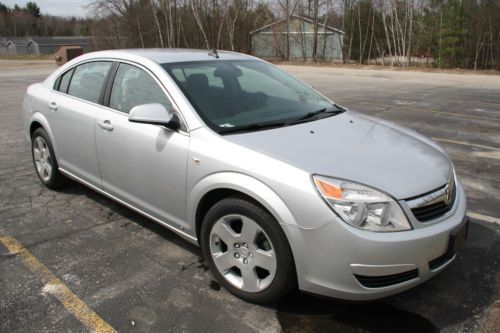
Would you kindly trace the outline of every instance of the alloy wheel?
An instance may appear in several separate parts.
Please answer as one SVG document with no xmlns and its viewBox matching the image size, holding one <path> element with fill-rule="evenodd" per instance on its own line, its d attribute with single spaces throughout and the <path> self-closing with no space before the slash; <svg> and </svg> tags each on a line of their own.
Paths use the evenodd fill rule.
<svg viewBox="0 0 500 333">
<path fill-rule="evenodd" d="M 254 220 L 242 215 L 235 214 L 225 216 L 216 221 L 213 226 L 210 233 L 210 252 L 216 267 L 223 277 L 230 283 L 241 290 L 248 292 L 258 292 L 267 288 L 272 282 L 276 274 L 277 262 L 276 254 L 270 239 L 261 227 Z"/>
<path fill-rule="evenodd" d="M 33 155 L 35 163 L 36 169 L 40 177 L 44 182 L 48 182 L 50 180 L 52 173 L 53 162 L 48 145 L 42 136 L 37 136 L 34 141 L 33 148 Z"/>
</svg>

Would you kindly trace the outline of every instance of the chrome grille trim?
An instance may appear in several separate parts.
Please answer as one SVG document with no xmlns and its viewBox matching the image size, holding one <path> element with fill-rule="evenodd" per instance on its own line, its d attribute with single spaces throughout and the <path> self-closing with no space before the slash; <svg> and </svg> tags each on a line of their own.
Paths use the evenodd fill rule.
<svg viewBox="0 0 500 333">
<path fill-rule="evenodd" d="M 416 219 L 421 222 L 428 222 L 439 218 L 447 214 L 453 207 L 456 196 L 456 188 L 455 179 L 453 176 L 449 183 L 442 186 L 430 193 L 424 194 L 424 195 L 406 200 L 406 204 L 411 210 Z"/>
</svg>

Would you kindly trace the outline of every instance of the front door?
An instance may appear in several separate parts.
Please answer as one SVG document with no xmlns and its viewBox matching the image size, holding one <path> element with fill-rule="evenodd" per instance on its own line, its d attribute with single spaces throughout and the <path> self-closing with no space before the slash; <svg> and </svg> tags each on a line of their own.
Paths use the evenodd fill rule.
<svg viewBox="0 0 500 333">
<path fill-rule="evenodd" d="M 172 131 L 161 126 L 128 122 L 128 113 L 136 105 L 152 103 L 159 103 L 170 109 L 172 104 L 156 80 L 147 71 L 132 65 L 121 63 L 118 68 L 109 97 L 109 108 L 104 107 L 96 114 L 96 141 L 99 165 L 102 181 L 102 187 L 105 191 L 150 215 L 178 228 L 185 227 L 185 198 L 186 170 L 189 142 L 189 135 L 181 131 Z"/>
</svg>

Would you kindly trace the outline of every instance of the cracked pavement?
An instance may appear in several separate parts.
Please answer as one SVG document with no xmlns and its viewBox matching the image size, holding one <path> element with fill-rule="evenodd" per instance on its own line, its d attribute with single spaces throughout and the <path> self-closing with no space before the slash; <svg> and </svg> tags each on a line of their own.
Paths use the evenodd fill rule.
<svg viewBox="0 0 500 333">
<path fill-rule="evenodd" d="M 472 218 L 469 239 L 455 262 L 441 274 L 419 287 L 381 301 L 361 304 L 339 302 L 293 292 L 276 305 L 266 307 L 249 304 L 232 296 L 217 284 L 201 258 L 199 249 L 146 218 L 77 183 L 55 193 L 42 187 L 35 174 L 28 143 L 23 134 L 21 106 L 26 86 L 43 79 L 56 67 L 48 62 L 16 62 L 0 61 L 0 140 L 0 233 L 15 237 L 76 295 L 118 331 L 154 332 L 158 331 L 291 332 L 306 331 L 329 332 L 499 332 L 500 310 L 500 224 Z M 488 76 L 421 73 L 292 66 L 282 67 L 303 79 L 337 102 L 354 110 L 391 120 L 437 139 L 448 151 L 467 190 L 470 211 L 500 219 L 500 76 Z M 50 286 L 42 284 L 19 257 L 0 245 L 0 332 L 37 332 L 56 331 L 86 332 L 86 328 L 51 295 Z"/>
</svg>

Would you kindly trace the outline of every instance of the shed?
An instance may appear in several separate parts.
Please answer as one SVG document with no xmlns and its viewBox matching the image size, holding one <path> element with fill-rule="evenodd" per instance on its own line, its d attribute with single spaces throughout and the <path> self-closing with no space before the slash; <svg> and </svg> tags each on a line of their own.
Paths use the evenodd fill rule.
<svg viewBox="0 0 500 333">
<path fill-rule="evenodd" d="M 62 46 L 56 51 L 54 55 L 55 55 L 56 64 L 58 65 L 62 65 L 71 60 L 83 54 L 83 50 L 82 47 L 78 46 Z"/>
<path fill-rule="evenodd" d="M 5 45 L 6 53 L 12 55 L 22 55 L 27 53 L 27 45 L 29 41 L 28 39 L 22 38 L 14 38 L 8 40 Z"/>
<path fill-rule="evenodd" d="M 0 55 L 2 54 L 6 54 L 7 52 L 7 47 L 6 42 L 7 44 L 7 38 L 3 37 L 0 37 Z"/>
<path fill-rule="evenodd" d="M 27 46 L 27 52 L 30 54 L 46 54 L 44 55 L 54 54 L 60 47 L 65 46 L 78 46 L 82 48 L 84 52 L 89 52 L 93 50 L 91 38 L 89 37 L 33 37 L 29 42 Z"/>
<path fill-rule="evenodd" d="M 252 54 L 258 57 L 269 59 L 286 59 L 287 39 L 287 19 L 285 18 L 264 26 L 254 31 L 250 32 L 252 41 Z M 312 60 L 314 31 L 314 24 L 313 20 L 297 15 L 290 16 L 289 28 L 290 44 L 290 60 L 302 60 L 300 61 Z M 317 50 L 319 59 L 325 61 L 342 61 L 343 31 L 323 24 L 318 22 L 318 35 Z"/>
</svg>

